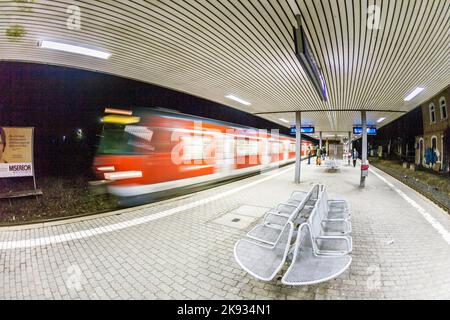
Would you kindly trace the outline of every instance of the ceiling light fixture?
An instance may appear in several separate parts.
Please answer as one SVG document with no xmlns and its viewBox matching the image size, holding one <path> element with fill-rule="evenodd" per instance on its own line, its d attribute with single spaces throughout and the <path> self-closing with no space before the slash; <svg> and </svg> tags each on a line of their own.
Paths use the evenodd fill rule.
<svg viewBox="0 0 450 320">
<path fill-rule="evenodd" d="M 224 96 L 227 98 L 235 101 L 247 106 L 251 105 L 251 103 L 241 99 L 233 95 L 226 95 L 228 96 Z"/>
<path fill-rule="evenodd" d="M 377 123 L 379 123 L 383 122 L 383 121 L 387 118 L 383 117 L 379 119 L 378 118 Z"/>
<path fill-rule="evenodd" d="M 285 123 L 290 123 L 288 120 L 280 118 L 279 120 Z"/>
<path fill-rule="evenodd" d="M 106 52 L 94 49 L 73 45 L 68 44 L 60 42 L 46 40 L 38 41 L 38 46 L 42 48 L 57 50 L 72 53 L 84 55 L 104 59 L 108 59 L 111 55 L 111 53 Z"/>
<path fill-rule="evenodd" d="M 408 102 L 410 101 L 420 94 L 424 89 L 423 87 L 417 87 L 414 91 L 409 94 L 404 100 L 404 101 Z"/>
</svg>

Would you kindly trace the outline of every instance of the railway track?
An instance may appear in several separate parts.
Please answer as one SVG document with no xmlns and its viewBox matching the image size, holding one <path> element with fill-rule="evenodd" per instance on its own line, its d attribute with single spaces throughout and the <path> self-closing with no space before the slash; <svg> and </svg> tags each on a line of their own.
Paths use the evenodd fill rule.
<svg viewBox="0 0 450 320">
<path fill-rule="evenodd" d="M 450 214 L 450 204 L 446 203 L 438 198 L 429 193 L 431 192 L 429 190 L 425 191 L 413 183 L 412 183 L 410 179 L 405 179 L 402 175 L 395 172 L 384 167 L 378 165 L 374 163 L 371 164 L 380 170 L 381 170 L 387 174 L 400 181 L 417 192 L 436 204 Z"/>
</svg>

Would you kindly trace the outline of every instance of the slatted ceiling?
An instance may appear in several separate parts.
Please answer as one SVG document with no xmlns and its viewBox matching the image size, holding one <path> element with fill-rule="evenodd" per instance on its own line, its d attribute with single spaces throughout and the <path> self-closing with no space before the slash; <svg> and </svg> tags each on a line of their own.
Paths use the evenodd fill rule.
<svg viewBox="0 0 450 320">
<path fill-rule="evenodd" d="M 16 10 L 20 4 L 9 1 L 0 1 L 0 59 L 28 61 L 69 66 L 109 73 L 160 85 L 199 96 L 253 113 L 274 111 L 366 109 L 379 110 L 410 110 L 445 88 L 450 82 L 450 0 L 405 0 L 399 1 L 377 0 L 364 1 L 334 0 L 227 0 L 77 1 L 82 11 L 82 31 L 66 30 L 67 6 L 74 3 L 70 0 L 36 1 L 26 6 L 34 8 L 32 13 Z M 323 70 L 329 93 L 329 100 L 326 104 L 319 99 L 294 55 L 292 28 L 296 23 L 294 12 L 301 12 L 309 40 Z M 347 131 L 361 122 L 359 112 L 318 112 L 303 114 L 304 124 L 316 124 L 316 130 Z M 106 49 L 114 54 L 108 61 L 37 48 L 36 42 L 43 38 L 64 40 Z M 366 25 L 367 7 L 373 3 L 381 7 L 381 30 L 369 30 Z M 14 24 L 21 24 L 28 30 L 25 38 L 14 42 L 6 37 L 4 30 Z M 387 117 L 382 126 L 403 115 L 396 113 L 371 113 L 367 115 L 372 124 L 382 117 Z M 420 97 L 409 103 L 404 103 L 403 98 L 418 85 L 426 86 L 426 90 Z M 281 124 L 279 118 L 293 121 L 293 114 L 273 114 L 262 116 Z M 228 94 L 233 94 L 252 103 L 248 108 L 223 97 Z"/>
</svg>

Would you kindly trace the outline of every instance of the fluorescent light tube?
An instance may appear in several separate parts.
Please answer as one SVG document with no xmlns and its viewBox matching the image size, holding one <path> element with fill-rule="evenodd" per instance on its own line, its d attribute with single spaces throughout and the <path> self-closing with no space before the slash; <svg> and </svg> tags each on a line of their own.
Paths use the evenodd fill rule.
<svg viewBox="0 0 450 320">
<path fill-rule="evenodd" d="M 285 123 L 290 123 L 290 122 L 286 120 L 281 118 L 282 119 L 278 119 L 281 121 Z"/>
<path fill-rule="evenodd" d="M 38 47 L 49 49 L 57 50 L 72 53 L 84 55 L 104 59 L 108 59 L 111 55 L 111 53 L 105 52 L 98 50 L 88 48 L 64 43 L 46 40 L 43 40 L 38 43 Z"/>
<path fill-rule="evenodd" d="M 224 96 L 227 98 L 248 106 L 252 104 L 251 103 L 241 99 L 233 95 L 226 95 L 228 96 Z"/>
<path fill-rule="evenodd" d="M 387 118 L 383 117 L 379 119 L 378 118 L 377 123 L 379 123 L 383 122 L 383 121 Z"/>
<path fill-rule="evenodd" d="M 417 87 L 414 91 L 409 94 L 409 95 L 403 100 L 408 102 L 411 101 L 413 99 L 423 91 L 425 89 L 422 87 Z"/>
</svg>

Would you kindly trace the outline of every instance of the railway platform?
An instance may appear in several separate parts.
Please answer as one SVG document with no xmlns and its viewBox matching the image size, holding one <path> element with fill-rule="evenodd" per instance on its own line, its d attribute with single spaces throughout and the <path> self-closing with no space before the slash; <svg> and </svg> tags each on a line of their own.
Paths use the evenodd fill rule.
<svg viewBox="0 0 450 320">
<path fill-rule="evenodd" d="M 303 162 L 302 167 L 302 184 L 294 184 L 294 169 L 292 165 L 200 192 L 161 202 L 92 217 L 54 223 L 0 229 L 0 299 L 450 299 L 450 215 L 421 195 L 376 168 L 370 170 L 366 189 L 359 189 L 359 167 L 343 166 L 335 172 Z M 254 279 L 238 266 L 233 256 L 233 245 L 259 222 L 265 211 L 286 200 L 293 190 L 308 190 L 315 182 L 326 185 L 331 195 L 348 201 L 352 213 L 353 261 L 349 269 L 336 279 L 318 285 L 295 287 L 282 285 L 280 281 L 264 282 Z"/>
</svg>

